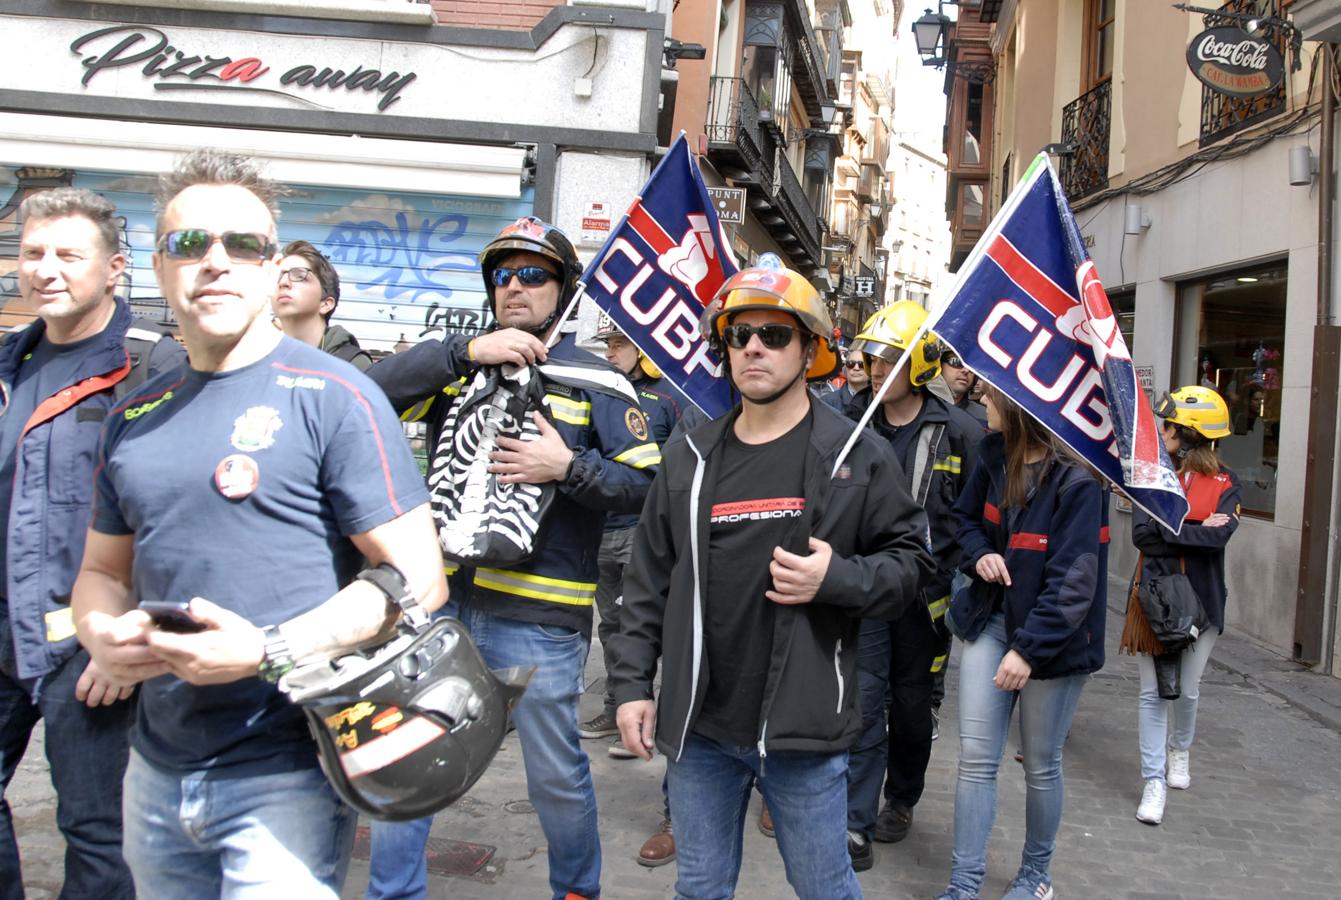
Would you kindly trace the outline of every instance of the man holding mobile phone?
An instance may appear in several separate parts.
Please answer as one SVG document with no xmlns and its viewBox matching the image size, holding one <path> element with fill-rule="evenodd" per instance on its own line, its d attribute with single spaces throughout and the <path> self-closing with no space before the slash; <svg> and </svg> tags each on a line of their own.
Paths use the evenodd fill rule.
<svg viewBox="0 0 1341 900">
<path fill-rule="evenodd" d="M 134 317 L 127 302 L 114 294 L 127 261 L 120 249 L 116 208 L 93 191 L 62 187 L 31 194 L 20 206 L 19 291 L 36 320 L 21 331 L 7 335 L 0 352 L 0 378 L 5 403 L 0 415 L 0 519 L 6 527 L 0 545 L 0 794 L 7 786 L 39 720 L 44 721 L 46 755 L 59 800 L 57 823 L 67 844 L 64 878 L 66 895 L 129 899 L 135 892 L 121 853 L 121 778 L 126 762 L 131 686 L 111 683 L 78 644 L 69 600 L 90 517 L 93 461 L 101 423 L 129 385 L 180 363 L 182 350 L 157 324 Z M 23 897 L 20 861 L 8 807 L 0 801 L 0 898 Z"/>
<path fill-rule="evenodd" d="M 125 855 L 140 896 L 196 898 L 245 892 L 307 898 L 338 898 L 352 846 L 355 818 L 323 776 L 302 712 L 280 693 L 276 682 L 303 657 L 338 651 L 391 633 L 406 589 L 429 611 L 447 599 L 441 557 L 423 483 L 390 406 L 377 387 L 351 365 L 274 330 L 267 315 L 278 279 L 275 208 L 278 192 L 248 159 L 201 149 L 161 180 L 153 267 L 163 294 L 181 326 L 190 363 L 151 381 L 112 410 L 98 449 L 94 514 L 72 603 L 80 638 L 104 674 L 120 687 L 143 682 L 124 785 Z M 194 635 L 157 628 L 136 601 L 189 601 L 188 613 L 205 628 Z"/>
</svg>

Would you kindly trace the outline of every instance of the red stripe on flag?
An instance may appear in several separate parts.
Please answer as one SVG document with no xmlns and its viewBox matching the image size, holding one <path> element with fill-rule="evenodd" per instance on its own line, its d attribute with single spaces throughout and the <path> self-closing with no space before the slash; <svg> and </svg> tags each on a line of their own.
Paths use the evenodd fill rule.
<svg viewBox="0 0 1341 900">
<path fill-rule="evenodd" d="M 1059 318 L 1078 305 L 1078 301 L 1066 292 L 1022 254 L 1004 235 L 998 234 L 988 246 L 987 254 L 1018 287 L 1034 300 L 1048 310 L 1055 318 Z"/>
<path fill-rule="evenodd" d="M 678 246 L 671 238 L 662 227 L 646 210 L 639 199 L 634 201 L 628 212 L 627 219 L 630 226 L 659 256 Z"/>
</svg>

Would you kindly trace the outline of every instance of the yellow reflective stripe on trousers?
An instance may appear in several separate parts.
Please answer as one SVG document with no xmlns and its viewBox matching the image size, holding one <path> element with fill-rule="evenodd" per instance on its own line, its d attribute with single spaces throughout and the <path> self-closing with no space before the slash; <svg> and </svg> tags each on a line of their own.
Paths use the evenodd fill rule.
<svg viewBox="0 0 1341 900">
<path fill-rule="evenodd" d="M 658 444 L 653 442 L 633 447 L 614 457 L 615 462 L 627 465 L 636 469 L 641 469 L 659 465 L 662 459 Z"/>
<path fill-rule="evenodd" d="M 591 403 L 586 401 L 575 401 L 553 394 L 546 394 L 546 399 L 554 419 L 573 425 L 584 426 L 590 424 Z"/>
<path fill-rule="evenodd" d="M 928 610 L 933 621 L 944 616 L 948 610 L 950 596 L 946 595 L 933 602 L 928 604 Z"/>
<path fill-rule="evenodd" d="M 596 583 L 578 582 L 547 577 L 534 574 L 493 569 L 482 568 L 475 570 L 474 585 L 496 591 L 539 600 L 577 606 L 593 606 L 596 590 Z"/>
<path fill-rule="evenodd" d="M 948 654 L 944 654 L 934 658 L 929 671 L 934 674 L 940 672 L 945 666 L 948 659 Z"/>
<path fill-rule="evenodd" d="M 960 474 L 962 470 L 962 458 L 954 455 L 949 455 L 943 460 L 936 461 L 933 466 L 933 471 L 945 471 L 954 474 Z"/>
</svg>

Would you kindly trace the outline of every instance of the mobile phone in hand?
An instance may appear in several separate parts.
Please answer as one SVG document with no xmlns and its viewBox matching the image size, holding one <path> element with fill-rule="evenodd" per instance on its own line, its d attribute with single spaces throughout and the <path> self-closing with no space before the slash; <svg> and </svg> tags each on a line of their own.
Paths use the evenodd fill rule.
<svg viewBox="0 0 1341 900">
<path fill-rule="evenodd" d="M 189 601 L 142 601 L 138 607 L 148 613 L 155 626 L 161 630 L 176 633 L 199 633 L 207 627 L 193 617 L 189 610 Z"/>
</svg>

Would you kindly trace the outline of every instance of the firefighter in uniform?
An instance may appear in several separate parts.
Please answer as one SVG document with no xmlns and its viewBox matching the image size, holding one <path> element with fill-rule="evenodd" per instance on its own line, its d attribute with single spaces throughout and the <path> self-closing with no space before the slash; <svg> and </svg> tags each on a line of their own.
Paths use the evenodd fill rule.
<svg viewBox="0 0 1341 900">
<path fill-rule="evenodd" d="M 870 421 L 871 427 L 890 442 L 901 465 L 906 487 L 928 516 L 930 544 L 937 572 L 921 587 L 924 600 L 892 622 L 864 620 L 860 634 L 858 664 L 864 734 L 851 755 L 849 774 L 849 851 L 859 872 L 873 864 L 871 841 L 896 842 L 905 838 L 924 787 L 933 734 L 932 697 L 935 675 L 947 662 L 950 638 L 944 620 L 959 552 L 950 511 L 970 470 L 971 454 L 983 431 L 969 415 L 945 402 L 926 388 L 940 376 L 939 347 L 931 334 L 918 339 L 901 370 L 890 371 L 913 341 L 928 313 L 914 301 L 900 301 L 871 315 L 852 344 L 852 351 L 861 354 L 872 382 L 845 406 L 845 414 L 857 421 L 887 378 L 894 379 Z M 876 817 L 882 778 L 887 805 Z M 889 696 L 887 737 L 884 709 Z"/>
<path fill-rule="evenodd" d="M 465 623 L 490 668 L 539 666 L 514 714 L 527 774 L 529 798 L 538 815 L 548 843 L 550 883 L 555 898 L 599 896 L 601 859 L 594 793 L 588 758 L 579 744 L 577 706 L 590 639 L 597 580 L 597 560 L 606 514 L 640 510 L 661 454 L 627 379 L 578 348 L 571 333 L 547 350 L 545 342 L 575 292 L 581 267 L 571 241 L 558 229 L 532 216 L 507 225 L 479 254 L 482 276 L 497 320 L 494 329 L 475 337 L 449 336 L 442 342 L 429 341 L 378 362 L 367 374 L 381 386 L 404 419 L 426 420 L 433 447 L 464 380 L 481 366 L 546 364 L 548 369 L 598 367 L 610 389 L 574 387 L 542 375 L 548 416 L 534 414 L 540 436 L 531 442 L 499 438 L 488 468 L 500 484 L 552 484 L 557 487 L 531 557 L 506 568 L 463 568 L 452 573 L 452 602 L 446 609 Z M 424 852 L 430 821 L 375 825 L 369 897 L 424 896 L 426 881 Z"/>
</svg>

